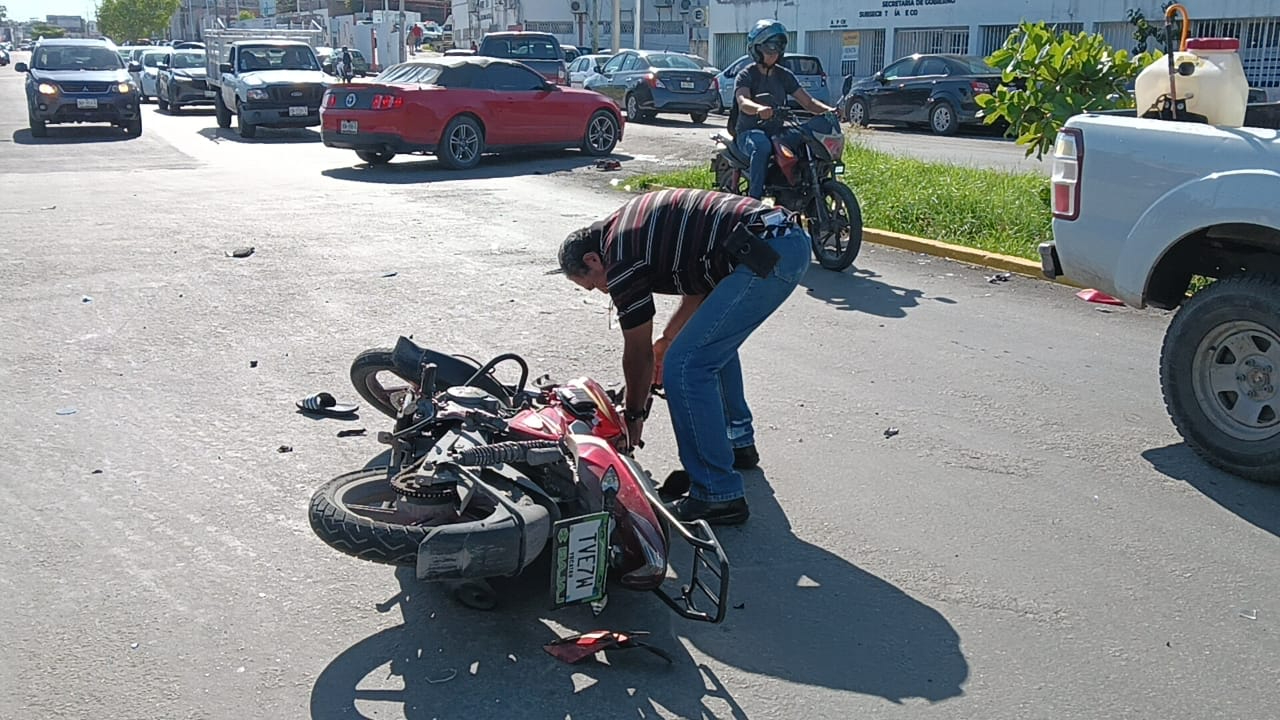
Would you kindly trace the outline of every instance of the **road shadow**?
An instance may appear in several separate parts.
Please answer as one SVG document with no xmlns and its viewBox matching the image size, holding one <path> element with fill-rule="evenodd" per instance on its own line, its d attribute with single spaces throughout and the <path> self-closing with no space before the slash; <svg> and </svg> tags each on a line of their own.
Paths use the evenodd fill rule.
<svg viewBox="0 0 1280 720">
<path fill-rule="evenodd" d="M 373 165 L 359 161 L 350 166 L 323 170 L 320 174 L 339 180 L 385 184 L 411 184 L 438 181 L 502 178 L 523 175 L 541 175 L 592 167 L 601 159 L 613 159 L 624 162 L 635 158 L 626 154 L 614 153 L 605 158 L 593 156 L 573 150 L 510 152 L 484 156 L 478 166 L 469 170 L 450 170 L 432 156 L 414 156 L 413 160 L 395 161 L 385 165 Z M 602 176 L 610 174 L 601 171 Z"/>
<path fill-rule="evenodd" d="M 167 110 L 159 110 L 157 107 L 157 113 L 173 116 L 191 116 L 196 117 L 201 116 L 212 117 L 216 116 L 216 112 L 212 106 L 185 106 L 176 108 L 172 106 Z"/>
<path fill-rule="evenodd" d="M 122 128 L 105 125 L 95 125 L 91 126 L 48 126 L 48 137 L 37 138 L 32 135 L 29 128 L 15 130 L 12 135 L 12 140 L 15 144 L 30 145 L 49 145 L 114 142 L 134 140 L 135 136 L 127 135 Z"/>
<path fill-rule="evenodd" d="M 824 269 L 815 263 L 804 276 L 800 283 L 809 296 L 823 301 L 841 310 L 862 312 L 871 315 L 894 319 L 906 317 L 908 310 L 928 301 L 951 305 L 956 304 L 955 300 L 939 296 L 930 297 L 918 289 L 897 287 L 878 280 L 881 276 L 873 271 L 855 268 L 846 272 L 835 272 Z"/>
<path fill-rule="evenodd" d="M 256 138 L 248 139 L 240 137 L 235 128 L 221 128 L 216 126 L 203 128 L 198 131 L 200 135 L 213 142 L 229 141 L 238 143 L 255 144 L 319 143 L 321 139 L 320 132 L 307 128 L 285 128 L 279 129 L 258 127 Z"/>
<path fill-rule="evenodd" d="M 661 115 L 647 120 L 635 122 L 628 120 L 629 124 L 659 127 L 675 127 L 722 128 L 726 126 L 727 116 L 718 115 L 714 112 L 710 112 L 707 119 L 702 122 L 694 122 L 689 114 L 681 114 L 675 113 Z"/>
<path fill-rule="evenodd" d="M 966 124 L 960 126 L 956 134 L 949 137 L 972 140 L 987 140 L 1005 145 L 1013 144 L 1016 138 L 1008 136 L 1004 128 L 982 125 L 972 125 Z M 934 134 L 927 124 L 911 125 L 899 125 L 873 122 L 866 128 L 871 131 L 879 133 L 937 137 L 944 137 Z"/>
<path fill-rule="evenodd" d="M 1276 536 L 1280 536 L 1280 485 L 1270 485 L 1241 478 L 1213 467 L 1203 460 L 1184 442 L 1144 451 L 1141 456 L 1156 470 L 1167 477 L 1187 483 L 1218 504 L 1251 524 Z"/>
<path fill-rule="evenodd" d="M 718 531 L 731 563 L 732 610 L 718 627 L 680 619 L 652 595 L 613 589 L 606 609 L 596 618 L 583 606 L 550 613 L 546 565 L 536 565 L 523 578 L 498 585 L 499 607 L 490 613 L 466 609 L 449 597 L 441 586 L 418 582 L 411 567 L 395 570 L 401 592 L 375 609 L 383 613 L 399 608 L 403 624 L 383 630 L 345 649 L 318 674 L 311 695 L 311 719 L 466 716 L 563 719 L 646 717 L 665 714 L 688 718 L 747 718 L 746 714 L 711 668 L 694 660 L 681 637 L 719 663 L 791 683 L 873 695 L 898 704 L 911 697 L 937 702 L 962 695 L 969 671 L 956 631 L 941 614 L 889 583 L 838 556 L 795 536 L 763 473 L 755 471 L 746 478 L 753 517 L 746 527 Z M 559 636 L 599 629 L 650 632 L 643 639 L 672 655 L 671 665 L 639 648 L 604 653 L 605 664 L 591 660 L 570 667 L 548 656 L 541 647 Z M 673 568 L 688 568 L 692 557 L 686 546 L 672 552 Z"/>
</svg>

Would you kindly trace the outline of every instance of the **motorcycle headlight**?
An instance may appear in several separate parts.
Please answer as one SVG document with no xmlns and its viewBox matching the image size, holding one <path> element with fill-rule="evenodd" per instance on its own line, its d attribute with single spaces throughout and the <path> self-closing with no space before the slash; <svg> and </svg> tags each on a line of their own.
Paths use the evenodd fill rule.
<svg viewBox="0 0 1280 720">
<path fill-rule="evenodd" d="M 55 95 L 59 92 L 57 86 L 49 83 L 40 83 L 37 88 L 39 93 L 45 95 Z"/>
<path fill-rule="evenodd" d="M 254 88 L 247 91 L 247 98 L 250 100 L 265 100 L 269 99 L 269 95 L 266 90 Z"/>
<path fill-rule="evenodd" d="M 121 94 L 127 94 L 131 92 L 133 88 L 131 84 L 126 82 L 120 82 L 116 87 L 117 92 Z"/>
</svg>

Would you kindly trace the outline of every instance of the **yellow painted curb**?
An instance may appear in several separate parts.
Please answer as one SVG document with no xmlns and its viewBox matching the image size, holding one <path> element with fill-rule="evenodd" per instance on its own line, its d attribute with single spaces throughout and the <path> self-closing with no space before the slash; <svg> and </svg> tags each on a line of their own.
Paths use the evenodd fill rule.
<svg viewBox="0 0 1280 720">
<path fill-rule="evenodd" d="M 1050 280 L 1043 275 L 1040 263 L 1028 259 L 995 253 L 884 230 L 863 228 L 863 241 L 911 252 L 915 252 L 1018 274 L 1042 280 Z M 1078 288 L 1084 287 L 1064 278 L 1060 278 L 1051 281 Z M 675 189 L 655 184 L 649 186 L 649 190 Z"/>
</svg>

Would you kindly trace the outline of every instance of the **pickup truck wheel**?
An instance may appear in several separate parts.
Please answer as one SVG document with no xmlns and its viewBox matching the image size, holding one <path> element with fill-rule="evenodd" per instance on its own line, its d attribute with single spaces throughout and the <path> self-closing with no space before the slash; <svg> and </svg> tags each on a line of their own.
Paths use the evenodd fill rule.
<svg viewBox="0 0 1280 720">
<path fill-rule="evenodd" d="M 221 95 L 221 90 L 219 90 L 217 95 L 215 95 L 215 114 L 218 127 L 225 129 L 230 128 L 231 124 L 232 116 L 230 111 L 225 104 Z"/>
<path fill-rule="evenodd" d="M 1250 275 L 1221 279 L 1198 292 L 1178 310 L 1164 337 L 1159 371 L 1166 405 L 1174 425 L 1190 447 L 1212 464 L 1242 477 L 1265 482 L 1280 482 L 1280 278 L 1268 275 Z"/>
<path fill-rule="evenodd" d="M 256 137 L 258 127 L 256 125 L 245 121 L 243 111 L 237 106 L 237 130 L 240 137 L 247 139 L 252 139 Z"/>
<path fill-rule="evenodd" d="M 948 101 L 940 100 L 935 103 L 929 114 L 929 122 L 931 130 L 937 135 L 948 136 L 956 134 L 959 124 L 955 109 Z"/>
<path fill-rule="evenodd" d="M 477 122 L 469 116 L 461 115 L 453 118 L 445 128 L 436 153 L 439 160 L 451 169 L 460 170 L 471 169 L 479 163 L 484 145 L 483 135 Z"/>
</svg>

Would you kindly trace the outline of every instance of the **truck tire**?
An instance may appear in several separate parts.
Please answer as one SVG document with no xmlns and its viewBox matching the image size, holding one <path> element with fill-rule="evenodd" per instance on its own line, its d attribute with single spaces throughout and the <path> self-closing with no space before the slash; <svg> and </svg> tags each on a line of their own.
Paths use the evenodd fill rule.
<svg viewBox="0 0 1280 720">
<path fill-rule="evenodd" d="M 225 104 L 222 97 L 220 88 L 215 96 L 215 114 L 218 127 L 225 129 L 230 128 L 232 119 L 232 115 L 229 108 Z"/>
<path fill-rule="evenodd" d="M 255 124 L 249 123 L 244 120 L 243 110 L 237 105 L 237 130 L 240 137 L 246 139 L 252 139 L 256 137 L 258 128 Z"/>
<path fill-rule="evenodd" d="M 1165 333 L 1160 363 L 1160 378 L 1166 406 L 1173 423 L 1188 445 L 1211 464 L 1241 477 L 1264 482 L 1280 482 L 1280 276 L 1257 274 L 1224 278 L 1199 291 L 1178 310 Z"/>
</svg>

